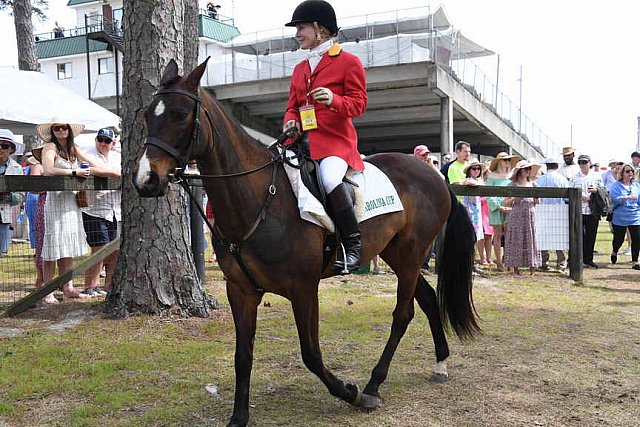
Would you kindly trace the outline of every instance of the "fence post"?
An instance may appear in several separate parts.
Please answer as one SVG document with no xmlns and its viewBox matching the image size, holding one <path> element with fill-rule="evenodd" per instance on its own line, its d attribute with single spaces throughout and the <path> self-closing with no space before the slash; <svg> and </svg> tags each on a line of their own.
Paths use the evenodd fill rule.
<svg viewBox="0 0 640 427">
<path fill-rule="evenodd" d="M 572 187 L 569 191 L 569 261 L 568 259 L 570 276 L 576 283 L 582 283 L 583 279 L 583 265 L 582 254 L 583 250 L 582 217 L 582 213 L 581 190 Z"/>
</svg>

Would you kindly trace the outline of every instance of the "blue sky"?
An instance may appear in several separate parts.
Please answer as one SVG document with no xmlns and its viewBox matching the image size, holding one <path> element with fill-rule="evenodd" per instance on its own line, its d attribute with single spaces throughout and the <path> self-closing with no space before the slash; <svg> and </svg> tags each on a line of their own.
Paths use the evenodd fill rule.
<svg viewBox="0 0 640 427">
<path fill-rule="evenodd" d="M 639 8 L 634 2 L 617 0 L 601 3 L 588 1 L 548 0 L 529 1 L 521 0 L 449 0 L 442 2 L 453 25 L 474 41 L 500 54 L 500 88 L 517 104 L 520 96 L 518 79 L 522 65 L 522 106 L 525 113 L 547 134 L 561 146 L 571 143 L 603 164 L 613 157 L 627 159 L 637 143 L 637 118 L 640 114 L 640 28 L 637 22 Z M 299 0 L 281 0 L 269 2 L 253 0 L 219 0 L 221 14 L 235 17 L 237 25 L 243 33 L 277 28 L 287 21 Z M 397 0 L 391 2 L 351 0 L 332 2 L 339 18 L 427 5 L 427 1 Z M 16 65 L 15 38 L 12 18 L 3 13 L 0 17 L 0 66 Z M 50 0 L 49 22 L 37 24 L 37 32 L 50 30 L 55 19 L 68 28 L 75 25 L 75 14 L 66 11 L 66 0 Z M 493 57 L 481 62 L 481 66 L 490 79 L 495 79 L 497 59 Z"/>
</svg>

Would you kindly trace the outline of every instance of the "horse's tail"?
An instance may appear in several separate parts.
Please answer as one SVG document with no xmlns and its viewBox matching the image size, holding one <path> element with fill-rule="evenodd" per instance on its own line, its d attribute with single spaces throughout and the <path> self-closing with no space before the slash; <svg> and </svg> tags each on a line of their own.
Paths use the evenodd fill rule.
<svg viewBox="0 0 640 427">
<path fill-rule="evenodd" d="M 451 210 L 447 221 L 444 238 L 441 245 L 441 251 L 439 255 L 437 292 L 439 309 L 443 324 L 447 328 L 451 327 L 461 339 L 470 338 L 481 330 L 476 321 L 477 314 L 472 297 L 472 273 L 474 257 L 475 232 L 467 211 L 460 203 L 450 188 Z"/>
</svg>

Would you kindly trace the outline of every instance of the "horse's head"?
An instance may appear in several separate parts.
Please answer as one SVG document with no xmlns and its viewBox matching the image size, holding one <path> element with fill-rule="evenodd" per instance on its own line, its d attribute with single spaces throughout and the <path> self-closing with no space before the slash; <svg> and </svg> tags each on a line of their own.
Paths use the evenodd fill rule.
<svg viewBox="0 0 640 427">
<path fill-rule="evenodd" d="M 189 160 L 202 154 L 203 149 L 200 145 L 199 116 L 201 99 L 199 94 L 200 80 L 206 68 L 208 58 L 186 77 L 179 76 L 176 62 L 171 59 L 164 72 L 159 87 L 146 111 L 145 116 L 147 135 L 144 145 L 145 149 L 138 161 L 137 170 L 134 170 L 134 185 L 141 197 L 157 197 L 165 194 L 169 181 L 178 169 L 184 169 Z"/>
</svg>

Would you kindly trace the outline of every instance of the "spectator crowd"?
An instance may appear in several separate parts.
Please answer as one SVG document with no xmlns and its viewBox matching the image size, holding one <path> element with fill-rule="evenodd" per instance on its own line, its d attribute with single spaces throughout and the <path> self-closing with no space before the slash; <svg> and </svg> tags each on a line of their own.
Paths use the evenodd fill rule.
<svg viewBox="0 0 640 427">
<path fill-rule="evenodd" d="M 484 163 L 472 156 L 471 145 L 464 141 L 458 141 L 455 146 L 455 152 L 453 157 L 446 153 L 441 156 L 442 164 L 440 171 L 444 179 L 452 185 L 564 188 L 580 188 L 581 200 L 583 251 L 580 258 L 585 268 L 600 268 L 594 261 L 596 237 L 601 218 L 606 215 L 613 236 L 610 260 L 612 264 L 617 264 L 619 255 L 631 256 L 631 269 L 640 270 L 638 259 L 640 247 L 640 153 L 634 151 L 628 160 L 610 159 L 606 172 L 601 172 L 599 164 L 592 162 L 590 155 L 577 153 L 575 147 L 564 147 L 561 152 L 562 162 L 551 156 L 544 160 L 544 165 L 530 162 L 518 156 L 503 152 L 497 153 L 493 159 Z M 568 254 L 563 249 L 549 250 L 538 250 L 536 231 L 536 206 L 540 204 L 550 209 L 568 203 L 562 198 L 505 197 L 459 196 L 460 201 L 467 211 L 476 233 L 477 261 L 473 271 L 480 275 L 485 267 L 521 274 L 523 269 L 566 271 Z M 437 160 L 426 145 L 420 145 L 414 148 L 414 156 L 432 168 Z M 422 268 L 428 269 L 430 260 L 433 256 L 433 247 Z M 555 270 L 550 265 L 550 255 L 555 251 Z M 628 248 L 621 250 L 626 239 Z"/>
</svg>

